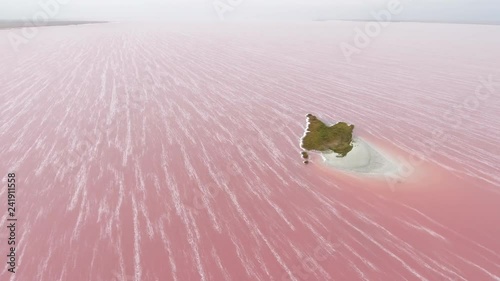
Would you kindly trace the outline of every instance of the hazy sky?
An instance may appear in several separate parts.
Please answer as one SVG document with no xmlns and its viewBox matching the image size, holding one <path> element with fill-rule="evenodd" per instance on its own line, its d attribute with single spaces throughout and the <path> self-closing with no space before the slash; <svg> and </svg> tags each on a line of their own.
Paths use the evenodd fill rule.
<svg viewBox="0 0 500 281">
<path fill-rule="evenodd" d="M 30 20 L 44 12 L 43 3 L 62 3 L 50 17 L 52 19 L 116 20 L 220 20 L 218 15 L 223 14 L 226 20 L 258 19 L 277 20 L 315 20 L 338 19 L 372 19 L 370 12 L 382 10 L 390 0 L 0 0 L 0 19 L 26 19 Z M 398 20 L 415 20 L 473 22 L 495 22 L 500 23 L 500 0 L 399 0 L 404 8 L 403 12 L 394 18 Z M 215 8 L 219 6 L 219 14 Z"/>
</svg>

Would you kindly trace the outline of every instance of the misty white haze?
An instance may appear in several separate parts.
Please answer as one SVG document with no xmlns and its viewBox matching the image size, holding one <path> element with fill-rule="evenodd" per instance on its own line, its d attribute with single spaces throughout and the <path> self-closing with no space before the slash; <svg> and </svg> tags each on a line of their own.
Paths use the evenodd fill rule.
<svg viewBox="0 0 500 281">
<path fill-rule="evenodd" d="M 126 0 L 122 1 L 114 0 L 59 0 L 67 4 L 61 5 L 61 11 L 51 20 L 103 20 L 180 21 L 219 20 L 217 8 L 224 10 L 224 19 L 229 21 L 236 20 L 334 20 L 339 19 L 368 20 L 372 19 L 370 12 L 380 10 L 385 8 L 389 0 L 241 0 Z M 500 23 L 500 2 L 493 0 L 455 0 L 400 0 L 406 10 L 392 20 L 399 21 L 425 21 L 477 23 Z M 0 0 L 0 20 L 30 20 L 36 12 L 40 10 L 41 3 L 48 3 L 55 0 Z"/>
</svg>

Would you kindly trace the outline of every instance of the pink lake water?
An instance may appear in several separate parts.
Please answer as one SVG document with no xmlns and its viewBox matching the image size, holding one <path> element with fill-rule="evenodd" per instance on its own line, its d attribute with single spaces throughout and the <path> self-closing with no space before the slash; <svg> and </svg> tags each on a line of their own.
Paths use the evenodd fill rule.
<svg viewBox="0 0 500 281">
<path fill-rule="evenodd" d="M 348 62 L 338 45 L 353 41 L 354 27 L 363 27 L 364 23 L 321 22 L 280 24 L 188 25 L 99 24 L 41 28 L 35 38 L 15 52 L 7 40 L 10 30 L 0 30 L 0 128 L 1 173 L 17 172 L 17 273 L 11 274 L 4 263 L 0 280 L 239 280 L 500 280 L 500 26 L 393 23 Z M 356 125 L 355 133 L 399 160 L 406 167 L 396 180 L 385 175 L 377 178 L 346 174 L 324 166 L 316 156 L 309 165 L 303 165 L 298 145 L 309 112 L 328 122 L 346 121 Z M 6 209 L 0 212 L 0 257 L 7 255 Z M 8 201 L 5 178 L 0 193 Z"/>
</svg>

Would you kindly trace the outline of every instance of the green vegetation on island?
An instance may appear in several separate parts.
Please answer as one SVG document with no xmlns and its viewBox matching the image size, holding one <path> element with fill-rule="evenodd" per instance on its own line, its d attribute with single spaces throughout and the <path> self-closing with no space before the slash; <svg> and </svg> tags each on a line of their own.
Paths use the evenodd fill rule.
<svg viewBox="0 0 500 281">
<path fill-rule="evenodd" d="M 302 140 L 302 149 L 324 152 L 332 151 L 338 154 L 338 157 L 344 157 L 353 149 L 352 140 L 352 133 L 355 125 L 349 125 L 343 121 L 331 126 L 328 126 L 311 113 L 307 115 L 309 125 L 306 130 L 306 133 Z M 307 152 L 303 152 L 303 158 L 306 159 L 308 158 Z"/>
</svg>

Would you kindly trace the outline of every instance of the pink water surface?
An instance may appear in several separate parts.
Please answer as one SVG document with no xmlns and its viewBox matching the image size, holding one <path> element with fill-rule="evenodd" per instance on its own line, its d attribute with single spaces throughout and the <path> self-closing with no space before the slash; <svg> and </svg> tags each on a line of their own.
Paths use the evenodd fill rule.
<svg viewBox="0 0 500 281">
<path fill-rule="evenodd" d="M 499 26 L 393 23 L 348 62 L 339 46 L 353 40 L 355 27 L 365 23 L 320 22 L 316 23 L 201 25 L 104 24 L 42 28 L 35 38 L 15 52 L 8 40 L 9 29 L 0 31 L 0 119 L 0 171 L 5 175 L 11 171 L 17 172 L 18 266 L 16 274 L 8 273 L 6 263 L 0 274 L 2 280 L 323 280 L 500 280 L 500 84 L 500 30 Z M 341 120 L 356 124 L 355 133 L 392 155 L 407 168 L 396 180 L 383 176 L 376 178 L 346 174 L 324 166 L 316 156 L 308 166 L 302 163 L 298 147 L 308 113 L 313 113 L 329 123 Z M 0 211 L 0 261 L 7 255 L 6 211 Z M 483 79 L 495 81 L 479 98 L 473 94 Z M 6 202 L 6 181 L 0 189 L 0 202 Z"/>
</svg>

